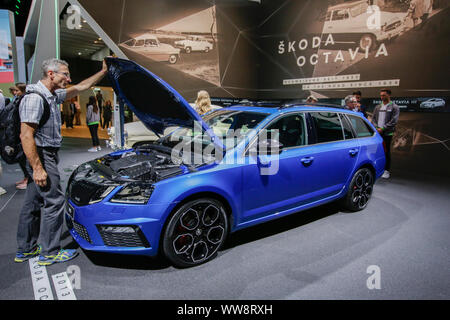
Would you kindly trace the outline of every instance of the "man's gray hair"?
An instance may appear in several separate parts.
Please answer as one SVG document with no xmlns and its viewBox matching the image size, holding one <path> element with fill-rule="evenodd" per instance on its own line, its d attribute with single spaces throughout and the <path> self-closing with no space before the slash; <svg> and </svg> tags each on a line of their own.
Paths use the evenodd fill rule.
<svg viewBox="0 0 450 320">
<path fill-rule="evenodd" d="M 66 61 L 54 58 L 53 58 L 51 59 L 50 59 L 43 61 L 42 66 L 43 78 L 47 77 L 47 72 L 49 71 L 53 71 L 58 72 L 60 67 L 60 65 L 64 65 L 68 67 L 69 65 Z"/>
<path fill-rule="evenodd" d="M 345 97 L 344 100 L 345 104 L 346 104 L 355 100 L 355 99 L 354 95 L 349 95 Z"/>
</svg>

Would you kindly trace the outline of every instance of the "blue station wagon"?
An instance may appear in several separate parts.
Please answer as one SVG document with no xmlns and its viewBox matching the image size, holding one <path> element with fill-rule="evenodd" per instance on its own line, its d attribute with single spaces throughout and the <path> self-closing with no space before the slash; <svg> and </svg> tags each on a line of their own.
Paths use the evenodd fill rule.
<svg viewBox="0 0 450 320">
<path fill-rule="evenodd" d="M 346 209 L 353 211 L 363 210 L 371 197 L 374 182 L 382 175 L 385 165 L 385 153 L 382 139 L 375 129 L 361 114 L 342 109 L 318 105 L 234 106 L 214 111 L 201 118 L 177 92 L 161 79 L 132 61 L 107 57 L 108 74 L 116 93 L 148 128 L 161 137 L 157 141 L 132 149 L 117 151 L 80 165 L 71 175 L 67 189 L 66 221 L 73 237 L 83 249 L 102 252 L 156 256 L 160 252 L 178 267 L 191 267 L 213 259 L 228 236 L 235 231 L 330 202 L 339 200 Z M 164 129 L 171 126 L 181 127 L 168 135 L 163 136 Z"/>
</svg>

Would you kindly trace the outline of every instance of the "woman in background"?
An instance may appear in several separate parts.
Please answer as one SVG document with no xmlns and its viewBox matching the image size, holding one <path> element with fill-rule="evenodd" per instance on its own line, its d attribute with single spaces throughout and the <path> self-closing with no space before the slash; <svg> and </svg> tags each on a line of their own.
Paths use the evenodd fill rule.
<svg viewBox="0 0 450 320">
<path fill-rule="evenodd" d="M 96 99 L 94 96 L 90 96 L 89 99 L 87 106 L 86 120 L 92 139 L 93 147 L 87 150 L 90 152 L 96 152 L 100 150 L 101 150 L 101 148 L 99 144 L 98 132 L 98 128 L 100 120 L 100 115 L 99 110 Z"/>
<path fill-rule="evenodd" d="M 199 115 L 203 115 L 212 110 L 211 104 L 210 97 L 207 91 L 203 90 L 202 90 L 198 92 L 196 101 L 195 102 L 195 108 L 197 112 Z"/>
</svg>

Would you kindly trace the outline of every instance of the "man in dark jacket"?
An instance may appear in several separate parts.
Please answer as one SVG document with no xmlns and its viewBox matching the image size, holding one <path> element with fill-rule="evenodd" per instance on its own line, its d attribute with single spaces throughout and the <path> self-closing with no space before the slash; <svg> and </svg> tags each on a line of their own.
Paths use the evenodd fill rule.
<svg viewBox="0 0 450 320">
<path fill-rule="evenodd" d="M 398 121 L 400 110 L 398 106 L 390 100 L 391 90 L 387 89 L 380 89 L 380 96 L 382 103 L 376 106 L 374 110 L 373 115 L 371 122 L 377 129 L 377 130 L 383 138 L 385 143 L 386 149 L 386 162 L 385 171 L 382 176 L 384 178 L 390 178 L 390 173 L 391 159 L 390 148 L 396 125 Z"/>
</svg>

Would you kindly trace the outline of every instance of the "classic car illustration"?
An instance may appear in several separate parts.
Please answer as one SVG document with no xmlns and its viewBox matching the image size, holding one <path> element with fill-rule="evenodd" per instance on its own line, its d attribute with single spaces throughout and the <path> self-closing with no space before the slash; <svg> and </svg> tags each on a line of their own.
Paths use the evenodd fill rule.
<svg viewBox="0 0 450 320">
<path fill-rule="evenodd" d="M 432 98 L 425 101 L 420 104 L 420 108 L 432 108 L 441 107 L 445 107 L 446 104 L 444 99 L 440 98 Z"/>
<path fill-rule="evenodd" d="M 175 64 L 179 60 L 180 49 L 174 47 L 169 44 L 161 43 L 157 37 L 153 34 L 147 33 L 134 38 L 129 40 L 120 45 L 129 49 L 144 55 L 156 61 L 166 61 L 171 64 Z"/>
<path fill-rule="evenodd" d="M 374 182 L 383 174 L 385 165 L 385 153 L 382 139 L 375 129 L 362 115 L 348 110 L 317 105 L 274 105 L 234 106 L 212 111 L 202 118 L 189 105 L 186 100 L 163 80 L 132 61 L 114 58 L 105 58 L 109 69 L 108 76 L 117 95 L 128 105 L 147 128 L 161 136 L 167 128 L 176 126 L 180 128 L 154 142 L 130 149 L 116 151 L 80 165 L 71 175 L 67 187 L 66 221 L 71 235 L 83 249 L 102 252 L 156 256 L 161 253 L 179 268 L 195 266 L 213 259 L 228 237 L 235 231 L 337 200 L 350 211 L 360 211 L 367 207 L 372 194 Z"/>
<path fill-rule="evenodd" d="M 371 21 L 371 16 L 373 12 L 368 11 L 368 5 L 367 1 L 355 1 L 355 2 L 340 4 L 329 8 L 326 15 L 323 31 L 324 34 L 332 34 L 335 42 L 347 43 L 345 42 L 356 43 L 364 51 L 367 47 L 371 50 L 376 48 L 378 42 L 391 39 L 400 33 L 402 29 L 403 22 L 407 14 L 406 12 L 394 12 L 379 11 L 380 23 L 379 28 L 372 25 L 370 29 L 367 23 Z"/>
<path fill-rule="evenodd" d="M 175 45 L 176 47 L 181 49 L 185 52 L 187 53 L 191 53 L 193 51 L 199 51 L 208 52 L 213 49 L 213 44 L 206 39 L 206 38 L 199 36 L 188 36 L 187 38 L 183 40 L 175 41 Z"/>
</svg>

